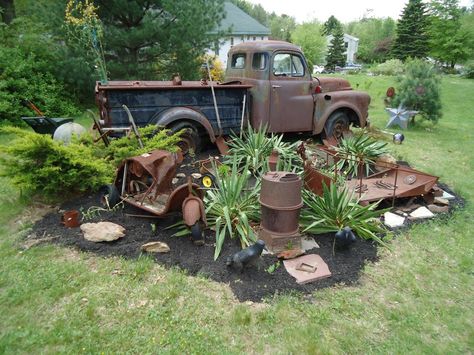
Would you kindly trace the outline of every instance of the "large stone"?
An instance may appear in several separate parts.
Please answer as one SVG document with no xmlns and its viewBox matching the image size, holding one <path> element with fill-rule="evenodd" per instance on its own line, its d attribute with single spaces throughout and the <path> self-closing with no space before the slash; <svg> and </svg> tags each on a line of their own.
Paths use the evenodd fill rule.
<svg viewBox="0 0 474 355">
<path fill-rule="evenodd" d="M 141 249 L 146 252 L 155 253 L 166 253 L 170 251 L 170 247 L 166 243 L 158 241 L 154 241 L 156 242 L 150 242 L 145 244 L 141 246 Z"/>
<path fill-rule="evenodd" d="M 298 284 L 304 284 L 312 282 L 321 279 L 326 278 L 332 276 L 328 266 L 320 256 L 316 254 L 309 254 L 290 260 L 284 260 L 284 265 L 288 273 L 295 278 Z"/>
<path fill-rule="evenodd" d="M 425 219 L 434 217 L 434 215 L 428 208 L 424 207 L 420 207 L 411 213 L 410 214 L 411 219 Z"/>
<path fill-rule="evenodd" d="M 384 217 L 384 224 L 391 228 L 395 228 L 403 226 L 405 221 L 405 217 L 400 216 L 396 214 L 389 212 L 385 212 Z"/>
<path fill-rule="evenodd" d="M 101 222 L 97 223 L 85 223 L 80 226 L 80 228 L 83 233 L 86 240 L 94 242 L 113 241 L 125 236 L 125 228 L 117 224 L 110 222 Z"/>
</svg>

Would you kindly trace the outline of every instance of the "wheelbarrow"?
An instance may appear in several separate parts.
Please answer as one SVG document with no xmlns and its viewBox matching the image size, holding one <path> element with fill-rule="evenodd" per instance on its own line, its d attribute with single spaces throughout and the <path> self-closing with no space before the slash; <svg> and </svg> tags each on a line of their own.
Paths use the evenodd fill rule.
<svg viewBox="0 0 474 355">
<path fill-rule="evenodd" d="M 200 186 L 191 182 L 189 178 L 187 183 L 174 188 L 171 181 L 175 175 L 178 165 L 183 161 L 182 153 L 173 153 L 161 150 L 154 151 L 124 160 L 119 167 L 113 184 L 102 187 L 100 191 L 101 203 L 110 208 L 122 201 L 158 217 L 162 217 L 171 213 L 182 213 L 185 224 L 190 228 L 193 241 L 197 244 L 203 244 L 202 225 L 207 225 L 203 200 L 204 193 Z"/>
</svg>

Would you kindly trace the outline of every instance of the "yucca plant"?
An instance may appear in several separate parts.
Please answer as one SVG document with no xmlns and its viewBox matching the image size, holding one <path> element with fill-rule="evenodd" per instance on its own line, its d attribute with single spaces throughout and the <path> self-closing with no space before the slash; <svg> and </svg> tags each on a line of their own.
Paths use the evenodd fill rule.
<svg viewBox="0 0 474 355">
<path fill-rule="evenodd" d="M 385 243 L 375 234 L 384 232 L 384 229 L 377 219 L 382 214 L 388 210 L 376 210 L 378 203 L 376 203 L 365 206 L 360 205 L 353 195 L 345 189 L 338 189 L 335 184 L 331 184 L 329 188 L 323 184 L 323 195 L 319 196 L 307 190 L 303 190 L 303 198 L 306 208 L 302 210 L 300 224 L 304 227 L 304 231 L 317 234 L 336 232 L 347 226 L 351 228 L 360 238 L 367 239 L 372 239 L 385 246 Z"/>
<path fill-rule="evenodd" d="M 384 154 L 388 153 L 387 144 L 386 142 L 379 142 L 368 136 L 363 135 L 359 136 L 355 136 L 344 139 L 341 140 L 339 146 L 335 147 L 337 158 L 338 156 L 337 168 L 342 171 L 347 175 L 357 176 L 359 172 L 359 165 L 363 165 L 366 175 L 370 175 L 371 167 L 375 162 L 377 158 Z"/>
<path fill-rule="evenodd" d="M 296 143 L 292 144 L 283 141 L 283 135 L 267 135 L 265 126 L 254 130 L 249 124 L 246 129 L 241 132 L 241 137 L 232 133 L 231 138 L 228 144 L 230 148 L 229 154 L 232 160 L 234 156 L 241 165 L 249 158 L 249 163 L 248 167 L 254 175 L 261 175 L 268 170 L 267 160 L 274 149 L 279 153 L 278 170 L 292 171 L 303 165 L 299 163 L 301 160 L 296 151 L 297 147 Z"/>
<path fill-rule="evenodd" d="M 253 221 L 259 221 L 260 215 L 260 206 L 258 202 L 259 190 L 259 184 L 252 188 L 247 188 L 248 182 L 251 175 L 248 169 L 250 164 L 249 160 L 245 163 L 243 172 L 239 172 L 240 161 L 236 156 L 232 156 L 230 163 L 230 170 L 225 174 L 216 173 L 216 188 L 208 190 L 205 197 L 206 215 L 209 226 L 215 228 L 216 240 L 216 244 L 214 256 L 215 261 L 219 256 L 226 236 L 239 239 L 241 244 L 242 248 L 246 247 L 256 240 L 255 234 L 250 224 Z"/>
</svg>

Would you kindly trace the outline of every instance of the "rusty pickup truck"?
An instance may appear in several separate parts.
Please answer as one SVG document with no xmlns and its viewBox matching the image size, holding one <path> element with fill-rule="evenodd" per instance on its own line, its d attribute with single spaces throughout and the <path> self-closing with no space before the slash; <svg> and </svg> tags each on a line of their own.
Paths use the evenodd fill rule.
<svg viewBox="0 0 474 355">
<path fill-rule="evenodd" d="M 95 92 L 101 121 L 105 127 L 117 127 L 129 125 L 127 115 L 121 105 L 126 105 L 130 110 L 138 127 L 152 123 L 170 128 L 174 131 L 185 129 L 184 144 L 198 150 L 203 139 L 208 137 L 211 142 L 215 142 L 217 136 L 239 132 L 242 122 L 246 117 L 253 127 L 266 127 L 269 132 L 279 133 L 296 132 L 339 137 L 351 125 L 363 127 L 367 124 L 370 99 L 368 94 L 353 90 L 347 80 L 333 77 L 313 78 L 301 49 L 290 43 L 279 41 L 242 42 L 229 51 L 225 80 L 222 84 L 210 83 L 205 80 L 191 82 L 178 80 L 168 81 L 110 81 L 106 83 L 97 83 Z"/>
</svg>

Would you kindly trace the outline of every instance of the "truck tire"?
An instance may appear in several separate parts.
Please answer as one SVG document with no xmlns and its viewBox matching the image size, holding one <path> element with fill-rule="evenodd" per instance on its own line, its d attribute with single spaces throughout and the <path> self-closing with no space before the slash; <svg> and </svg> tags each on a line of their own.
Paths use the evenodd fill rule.
<svg viewBox="0 0 474 355">
<path fill-rule="evenodd" d="M 175 133 L 182 130 L 184 131 L 181 135 L 181 139 L 178 145 L 181 149 L 183 154 L 184 155 L 188 154 L 191 149 L 194 153 L 198 153 L 201 148 L 201 139 L 197 128 L 194 124 L 187 122 L 183 121 L 175 124 L 170 127 L 170 130 Z"/>
<path fill-rule="evenodd" d="M 338 140 L 343 137 L 343 132 L 349 129 L 349 119 L 345 112 L 338 111 L 340 112 L 335 112 L 330 115 L 325 124 L 325 128 L 324 129 L 326 137 L 334 137 Z"/>
</svg>

